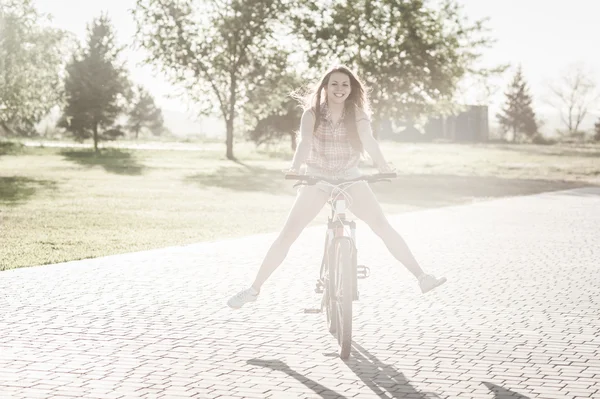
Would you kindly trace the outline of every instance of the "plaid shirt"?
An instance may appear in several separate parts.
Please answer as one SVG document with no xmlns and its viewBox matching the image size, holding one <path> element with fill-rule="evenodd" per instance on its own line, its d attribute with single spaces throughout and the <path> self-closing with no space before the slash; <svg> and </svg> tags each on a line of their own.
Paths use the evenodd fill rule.
<svg viewBox="0 0 600 399">
<path fill-rule="evenodd" d="M 345 110 L 337 123 L 333 123 L 331 114 L 326 103 L 321 105 L 321 120 L 313 135 L 311 149 L 308 158 L 306 162 L 307 166 L 317 169 L 326 175 L 335 176 L 341 174 L 354 167 L 358 166 L 360 159 L 361 153 L 353 148 L 347 136 L 347 132 L 344 124 Z"/>
</svg>

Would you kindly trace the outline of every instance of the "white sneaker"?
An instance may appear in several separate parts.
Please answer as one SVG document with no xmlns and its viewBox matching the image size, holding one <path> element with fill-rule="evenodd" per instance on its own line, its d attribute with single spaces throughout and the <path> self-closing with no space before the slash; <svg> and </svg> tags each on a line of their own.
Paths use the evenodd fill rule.
<svg viewBox="0 0 600 399">
<path fill-rule="evenodd" d="M 230 298 L 227 303 L 229 307 L 234 309 L 238 309 L 248 302 L 252 302 L 256 301 L 258 296 L 259 292 L 252 287 L 246 289 L 241 291 L 237 294 Z"/>
<path fill-rule="evenodd" d="M 445 283 L 447 280 L 445 277 L 437 278 L 432 275 L 428 274 L 422 274 L 418 279 L 419 285 L 422 292 L 424 294 Z"/>
</svg>

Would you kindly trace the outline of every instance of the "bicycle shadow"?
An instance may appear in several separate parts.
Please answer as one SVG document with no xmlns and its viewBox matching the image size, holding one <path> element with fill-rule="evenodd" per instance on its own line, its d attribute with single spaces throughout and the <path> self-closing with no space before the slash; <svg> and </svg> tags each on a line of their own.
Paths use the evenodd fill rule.
<svg viewBox="0 0 600 399">
<path fill-rule="evenodd" d="M 367 386 L 378 396 L 397 398 L 432 399 L 441 397 L 435 393 L 431 392 L 422 392 L 416 389 L 408 380 L 404 374 L 393 366 L 389 364 L 384 363 L 353 340 L 351 356 L 344 362 L 363 382 Z"/>
<path fill-rule="evenodd" d="M 379 397 L 392 398 L 432 399 L 441 398 L 437 394 L 430 392 L 421 392 L 411 385 L 403 373 L 396 369 L 391 365 L 385 364 L 357 343 L 353 342 L 353 350 L 349 359 L 344 362 L 357 377 L 374 393 Z M 322 385 L 298 372 L 281 360 L 265 360 L 256 358 L 248 360 L 246 364 L 269 368 L 275 371 L 280 371 L 295 379 L 322 397 L 327 398 L 335 397 L 346 398 L 344 395 Z M 325 354 L 333 357 L 339 354 Z"/>
<path fill-rule="evenodd" d="M 295 379 L 312 390 L 317 394 L 325 398 L 339 397 L 345 399 L 347 398 L 341 394 L 336 392 L 301 374 L 290 367 L 284 362 L 280 360 L 273 360 L 251 359 L 245 363 L 251 365 L 269 368 L 275 371 L 280 371 Z"/>
<path fill-rule="evenodd" d="M 529 397 L 517 393 L 492 383 L 488 382 L 482 382 L 488 389 L 494 393 L 494 399 L 529 399 Z"/>
</svg>

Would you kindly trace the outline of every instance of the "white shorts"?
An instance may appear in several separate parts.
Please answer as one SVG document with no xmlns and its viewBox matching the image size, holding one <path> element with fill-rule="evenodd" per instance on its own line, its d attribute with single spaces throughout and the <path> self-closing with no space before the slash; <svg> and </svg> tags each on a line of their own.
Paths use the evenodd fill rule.
<svg viewBox="0 0 600 399">
<path fill-rule="evenodd" d="M 353 179 L 362 176 L 362 173 L 358 167 L 354 167 L 349 169 L 344 172 L 333 175 L 328 173 L 324 173 L 318 169 L 313 167 L 308 166 L 305 173 L 306 175 L 318 177 L 323 177 L 329 179 Z M 323 182 L 319 182 L 315 184 L 319 189 L 329 194 L 331 194 L 334 188 L 329 183 Z"/>
</svg>

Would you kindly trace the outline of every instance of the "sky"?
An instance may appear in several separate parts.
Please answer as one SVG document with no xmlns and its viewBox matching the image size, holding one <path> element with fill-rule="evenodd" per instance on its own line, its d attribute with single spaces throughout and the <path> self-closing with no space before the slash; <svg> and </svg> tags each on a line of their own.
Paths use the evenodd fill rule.
<svg viewBox="0 0 600 399">
<path fill-rule="evenodd" d="M 501 87 L 490 101 L 490 123 L 496 122 L 494 115 L 503 101 L 503 92 L 514 72 L 514 67 L 520 64 L 531 90 L 534 108 L 537 114 L 547 121 L 547 130 L 558 124 L 558 113 L 543 100 L 548 98 L 547 83 L 556 81 L 563 75 L 566 68 L 575 63 L 582 63 L 600 86 L 600 54 L 598 40 L 600 33 L 597 23 L 600 7 L 600 0 L 501 0 L 459 0 L 467 17 L 472 20 L 489 17 L 487 25 L 491 30 L 490 35 L 497 40 L 493 48 L 484 52 L 483 65 L 510 64 L 511 67 L 499 82 Z M 136 30 L 130 10 L 135 7 L 135 0 L 104 0 L 100 1 L 62 0 L 35 0 L 35 4 L 41 12 L 53 14 L 53 25 L 72 32 L 84 42 L 86 35 L 86 25 L 103 11 L 107 12 L 116 28 L 119 44 L 131 44 Z M 183 134 L 195 132 L 199 129 L 206 130 L 209 125 L 187 121 L 179 112 L 186 112 L 185 104 L 168 95 L 173 92 L 172 86 L 149 66 L 143 63 L 143 56 L 139 51 L 127 50 L 126 57 L 134 81 L 147 87 L 154 96 L 158 105 L 165 111 L 167 125 Z M 599 104 L 586 120 L 583 127 L 590 128 L 600 115 Z"/>
<path fill-rule="evenodd" d="M 512 67 L 504 76 L 504 84 L 492 103 L 498 108 L 504 97 L 503 92 L 514 72 L 514 68 L 521 63 L 525 77 L 531 89 L 535 109 L 551 121 L 558 122 L 553 108 L 545 104 L 545 100 L 549 98 L 547 84 L 558 81 L 568 67 L 580 62 L 600 87 L 600 55 L 598 41 L 600 34 L 596 18 L 600 13 L 600 0 L 590 0 L 551 1 L 545 0 L 461 0 L 467 15 L 472 18 L 490 18 L 487 26 L 491 28 L 490 34 L 498 40 L 493 48 L 485 54 L 486 63 L 510 63 Z M 589 128 L 600 115 L 600 103 L 587 120 L 586 124 Z"/>
</svg>

